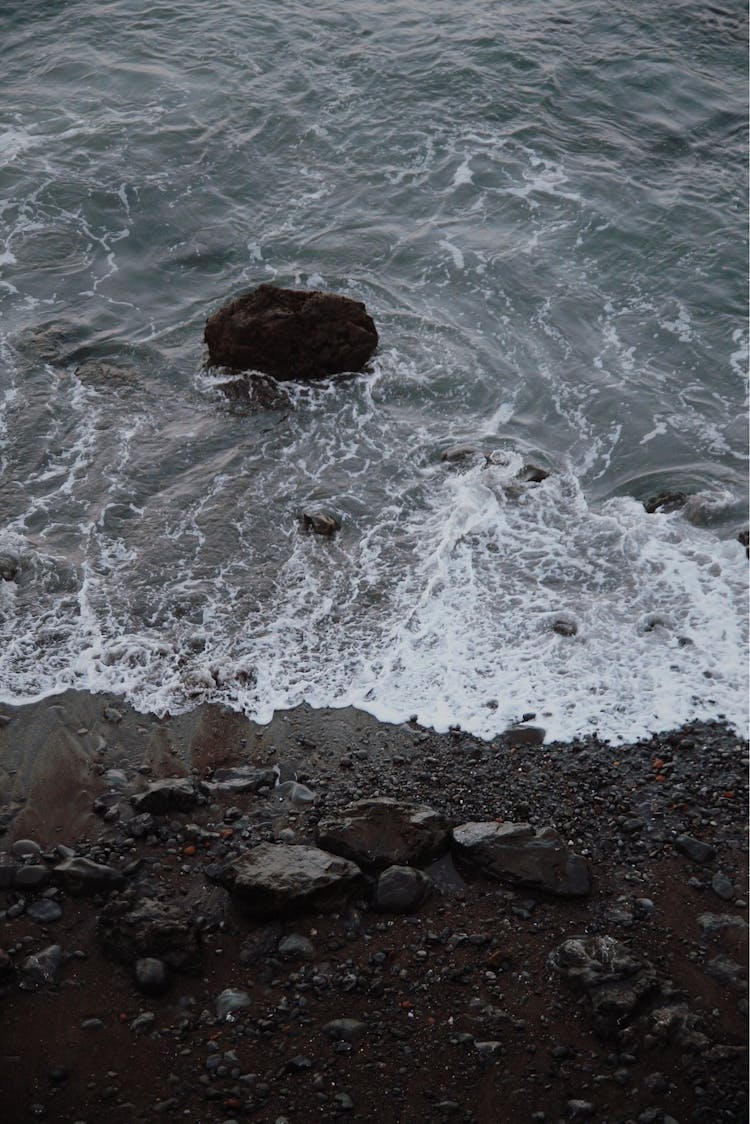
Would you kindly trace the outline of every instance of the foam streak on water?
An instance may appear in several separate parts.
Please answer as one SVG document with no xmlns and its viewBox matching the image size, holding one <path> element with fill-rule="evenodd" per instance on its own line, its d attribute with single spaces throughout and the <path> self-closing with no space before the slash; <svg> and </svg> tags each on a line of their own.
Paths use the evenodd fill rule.
<svg viewBox="0 0 750 1124">
<path fill-rule="evenodd" d="M 300 4 L 183 3 L 179 10 L 114 0 L 106 8 L 81 1 L 58 8 L 37 4 L 0 15 L 9 100 L 0 109 L 0 550 L 20 563 L 17 580 L 0 582 L 0 701 L 17 703 L 72 686 L 123 693 L 140 708 L 175 711 L 212 698 L 264 719 L 295 703 L 362 707 L 385 719 L 462 726 L 489 738 L 530 711 L 554 738 L 595 730 L 615 741 L 717 714 L 747 728 L 747 563 L 736 534 L 747 525 L 746 20 L 715 6 L 540 1 L 532 5 L 334 2 L 318 12 Z M 378 356 L 364 375 L 293 391 L 289 409 L 256 414 L 233 411 L 202 364 L 204 317 L 237 290 L 266 281 L 333 289 L 365 300 L 382 334 Z M 299 533 L 300 512 L 315 505 L 337 513 L 343 530 L 330 542 Z M 647 515 L 642 500 L 667 489 L 692 495 L 684 510 Z M 520 483 L 516 473 L 529 462 L 550 470 L 543 483 Z M 440 459 L 458 443 L 480 450 L 462 461 Z"/>
</svg>

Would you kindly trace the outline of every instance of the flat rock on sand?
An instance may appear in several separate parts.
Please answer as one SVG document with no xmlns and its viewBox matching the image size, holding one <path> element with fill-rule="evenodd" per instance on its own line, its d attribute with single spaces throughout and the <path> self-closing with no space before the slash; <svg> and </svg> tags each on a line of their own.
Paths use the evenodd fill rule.
<svg viewBox="0 0 750 1124">
<path fill-rule="evenodd" d="M 364 888 L 362 874 L 355 864 L 314 847 L 263 843 L 237 857 L 217 875 L 216 881 L 227 889 L 238 908 L 248 916 L 261 920 L 312 910 L 322 912 L 337 910 Z"/>
<path fill-rule="evenodd" d="M 498 880 L 530 886 L 561 896 L 585 896 L 591 891 L 587 864 L 583 858 L 570 851 L 556 830 L 549 826 L 537 832 L 530 824 L 489 821 L 463 824 L 453 830 L 453 844 L 457 855 Z"/>
<path fill-rule="evenodd" d="M 391 866 L 417 865 L 435 859 L 448 845 L 448 828 L 445 819 L 429 807 L 386 798 L 361 800 L 347 806 L 337 815 L 321 822 L 318 829 L 317 838 L 319 845 L 327 850 L 345 857 L 367 868 L 380 869 Z"/>
</svg>

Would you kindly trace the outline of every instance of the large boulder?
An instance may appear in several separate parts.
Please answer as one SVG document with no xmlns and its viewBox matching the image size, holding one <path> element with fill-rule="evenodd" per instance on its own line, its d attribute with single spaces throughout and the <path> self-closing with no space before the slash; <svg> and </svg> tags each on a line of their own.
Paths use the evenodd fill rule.
<svg viewBox="0 0 750 1124">
<path fill-rule="evenodd" d="M 242 913 L 259 920 L 288 916 L 307 911 L 328 912 L 343 907 L 354 896 L 363 890 L 364 882 L 361 872 L 355 864 L 314 847 L 264 843 L 238 856 L 214 876 L 216 881 L 228 890 L 234 903 Z"/>
<path fill-rule="evenodd" d="M 257 370 L 281 380 L 302 380 L 361 370 L 374 352 L 378 342 L 378 334 L 364 304 L 339 295 L 316 291 L 295 291 L 262 284 L 255 291 L 237 298 L 213 314 L 206 322 L 205 335 L 211 365 L 228 367 L 234 370 Z"/>
<path fill-rule="evenodd" d="M 504 882 L 515 883 L 539 889 L 561 896 L 586 896 L 590 891 L 588 868 L 584 859 L 570 851 L 556 831 L 550 827 L 537 831 L 528 824 L 490 821 L 463 824 L 453 830 L 453 844 L 456 855 L 492 877 Z"/>
<path fill-rule="evenodd" d="M 318 845 L 326 850 L 345 857 L 367 868 L 381 870 L 391 866 L 417 865 L 431 861 L 446 849 L 448 841 L 448 827 L 444 817 L 428 807 L 387 798 L 360 800 L 344 808 L 337 816 L 321 821 L 317 834 Z"/>
</svg>

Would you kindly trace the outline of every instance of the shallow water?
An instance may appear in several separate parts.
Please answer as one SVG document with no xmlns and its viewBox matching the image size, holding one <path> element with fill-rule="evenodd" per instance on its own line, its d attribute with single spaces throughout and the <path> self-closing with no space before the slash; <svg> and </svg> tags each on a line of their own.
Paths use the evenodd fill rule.
<svg viewBox="0 0 750 1124">
<path fill-rule="evenodd" d="M 21 559 L 17 581 L 0 583 L 0 699 L 17 703 L 71 686 L 124 693 L 139 708 L 182 710 L 200 700 L 221 700 L 261 720 L 302 700 L 492 734 L 531 711 L 553 737 L 593 730 L 619 740 L 718 713 L 746 727 L 747 562 L 735 535 L 747 524 L 746 13 L 735 6 L 570 3 L 419 3 L 241 4 L 37 3 L 0 13 L 6 79 L 0 110 L 0 547 Z M 296 391 L 291 410 L 244 415 L 233 411 L 204 367 L 203 321 L 227 297 L 262 281 L 335 290 L 365 301 L 380 330 L 381 346 L 367 373 Z M 333 542 L 299 534 L 299 513 L 314 504 L 337 513 L 344 526 Z M 668 488 L 695 494 L 684 512 L 647 515 L 640 501 Z M 442 451 L 464 442 L 497 456 L 446 464 Z M 518 486 L 514 473 L 529 461 L 551 470 L 543 484 Z M 550 628 L 560 618 L 578 631 L 565 638 Z"/>
</svg>

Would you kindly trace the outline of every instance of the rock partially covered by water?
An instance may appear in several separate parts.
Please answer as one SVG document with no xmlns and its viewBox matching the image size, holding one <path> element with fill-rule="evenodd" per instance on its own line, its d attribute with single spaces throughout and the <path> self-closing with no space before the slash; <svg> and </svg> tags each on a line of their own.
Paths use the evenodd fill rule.
<svg viewBox="0 0 750 1124">
<path fill-rule="evenodd" d="M 382 869 L 391 866 L 415 865 L 435 859 L 446 848 L 448 841 L 447 825 L 443 817 L 428 807 L 387 798 L 361 800 L 345 808 L 336 816 L 321 822 L 318 831 L 318 844 L 325 849 L 350 859 L 367 868 Z"/>
<path fill-rule="evenodd" d="M 666 491 L 651 497 L 644 501 L 644 507 L 647 513 L 651 514 L 659 512 L 668 513 L 678 510 L 684 507 L 688 501 L 688 496 L 686 493 L 679 491 L 672 492 Z"/>
<path fill-rule="evenodd" d="M 279 916 L 287 916 L 306 911 L 326 912 L 340 908 L 363 888 L 363 879 L 359 868 L 353 863 L 313 847 L 263 843 L 232 860 L 216 877 L 217 881 L 229 891 L 233 901 L 243 913 L 260 921 Z"/>
<path fill-rule="evenodd" d="M 585 896 L 591 891 L 587 864 L 582 857 L 571 852 L 556 831 L 549 827 L 537 832 L 529 824 L 490 821 L 463 824 L 453 830 L 453 842 L 457 855 L 497 880 L 534 887 L 559 896 Z"/>
<path fill-rule="evenodd" d="M 361 370 L 374 352 L 378 342 L 378 336 L 374 323 L 362 303 L 339 295 L 316 291 L 294 291 L 263 284 L 259 288 L 230 302 L 206 320 L 205 335 L 211 365 L 223 366 L 236 370 L 257 370 L 281 380 L 311 379 Z"/>
</svg>

